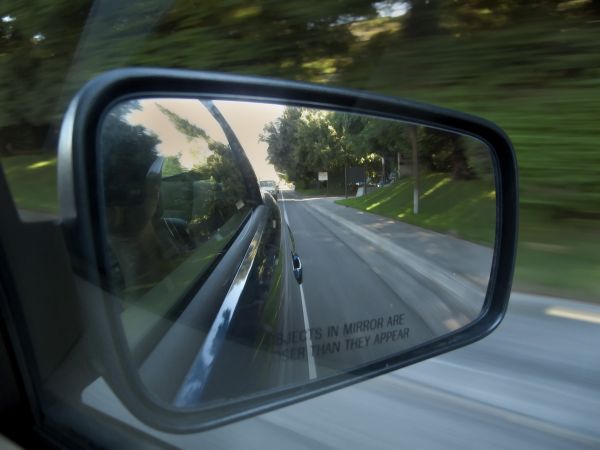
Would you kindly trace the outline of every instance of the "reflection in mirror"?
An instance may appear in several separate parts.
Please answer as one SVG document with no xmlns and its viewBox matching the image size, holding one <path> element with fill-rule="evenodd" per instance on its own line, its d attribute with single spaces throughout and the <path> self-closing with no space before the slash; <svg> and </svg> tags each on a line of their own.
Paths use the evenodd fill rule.
<svg viewBox="0 0 600 450">
<path fill-rule="evenodd" d="M 165 98 L 146 98 L 120 103 L 105 115 L 100 130 L 102 215 L 104 226 L 104 278 L 111 301 L 118 302 L 125 339 L 146 389 L 162 402 L 184 408 L 197 408 L 283 390 L 350 371 L 415 348 L 468 325 L 478 317 L 484 304 L 493 256 L 496 216 L 495 179 L 490 149 L 474 138 L 424 126 L 361 115 L 262 103 Z"/>
</svg>

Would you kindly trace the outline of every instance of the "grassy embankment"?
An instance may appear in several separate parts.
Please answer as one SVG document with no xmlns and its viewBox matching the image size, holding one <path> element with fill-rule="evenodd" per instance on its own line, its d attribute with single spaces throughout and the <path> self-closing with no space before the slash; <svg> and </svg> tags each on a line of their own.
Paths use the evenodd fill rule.
<svg viewBox="0 0 600 450">
<path fill-rule="evenodd" d="M 422 178 L 421 186 L 420 214 L 413 214 L 413 184 L 411 179 L 405 179 L 377 190 L 365 196 L 340 200 L 337 203 L 359 209 L 433 230 L 454 235 L 475 242 L 490 246 L 494 243 L 495 215 L 495 193 L 489 189 L 490 184 L 479 180 L 465 181 L 453 181 L 448 174 L 430 174 Z"/>
<path fill-rule="evenodd" d="M 404 42 L 392 36 L 374 43 L 367 49 L 358 47 L 352 64 L 338 76 L 344 84 L 432 103 L 485 117 L 501 126 L 512 140 L 518 158 L 520 185 L 520 231 L 515 286 L 522 290 L 600 302 L 600 137 L 598 125 L 600 114 L 600 70 L 597 47 L 600 36 L 600 29 L 583 20 L 562 17 L 554 20 L 542 17 L 499 29 L 480 31 L 458 37 L 440 36 Z M 470 237 L 470 230 L 457 223 L 456 228 L 466 237 Z M 453 224 L 429 223 L 432 228 L 453 228 Z M 407 207 L 399 204 L 397 215 Z M 408 214 L 402 220 L 411 221 Z"/>
<path fill-rule="evenodd" d="M 474 242 L 490 246 L 493 242 L 495 226 L 495 196 L 489 189 L 489 183 L 478 180 L 468 181 L 453 181 L 449 176 L 442 174 L 431 174 L 422 178 L 420 212 L 415 216 L 412 209 L 413 184 L 411 179 L 405 179 L 361 197 L 338 200 L 338 204 L 352 207 L 372 213 L 451 235 Z M 569 233 L 563 230 L 561 236 L 556 236 L 557 229 L 552 223 L 544 224 L 542 217 L 534 217 L 526 211 L 523 225 L 537 230 L 536 245 L 531 241 L 521 239 L 518 253 L 517 274 L 514 287 L 520 290 L 594 300 L 594 294 L 597 283 L 594 273 L 597 268 L 596 255 L 590 252 L 590 248 L 598 250 L 598 243 L 587 241 L 585 233 L 581 236 L 578 232 L 589 223 L 583 222 Z M 533 235 L 528 233 L 525 239 L 533 239 Z M 561 246 L 554 244 L 560 238 Z"/>
<path fill-rule="evenodd" d="M 57 182 L 57 162 L 56 157 L 46 154 L 27 154 L 25 155 L 13 156 L 0 158 L 0 162 L 9 185 L 14 201 L 19 209 L 45 213 L 58 213 Z"/>
<path fill-rule="evenodd" d="M 600 301 L 600 160 L 598 119 L 600 115 L 600 73 L 597 44 L 600 40 L 600 29 L 592 21 L 569 19 L 561 14 L 560 18 L 535 18 L 499 29 L 485 30 L 458 36 L 439 36 L 406 42 L 393 34 L 359 42 L 347 60 L 350 64 L 340 66 L 333 84 L 349 86 L 415 99 L 483 116 L 505 128 L 515 147 L 520 169 L 520 236 L 516 278 L 517 288 L 543 293 Z M 45 211 L 56 211 L 55 159 L 40 155 L 2 158 L 4 169 L 19 207 Z M 401 219 L 410 221 L 410 214 Z M 430 222 L 432 228 L 441 226 Z"/>
</svg>

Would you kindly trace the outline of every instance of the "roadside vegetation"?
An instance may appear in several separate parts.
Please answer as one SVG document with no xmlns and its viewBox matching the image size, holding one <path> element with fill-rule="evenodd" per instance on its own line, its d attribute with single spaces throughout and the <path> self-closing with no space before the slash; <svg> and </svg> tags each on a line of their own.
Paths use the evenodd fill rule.
<svg viewBox="0 0 600 450">
<path fill-rule="evenodd" d="M 436 231 L 449 234 L 474 242 L 493 247 L 495 227 L 495 192 L 490 189 L 489 182 L 478 180 L 454 180 L 446 174 L 430 174 L 423 177 L 421 185 L 424 193 L 421 197 L 419 214 L 413 213 L 413 192 L 414 184 L 412 179 L 404 179 L 381 188 L 365 196 L 340 200 L 336 203 L 419 226 Z"/>
<path fill-rule="evenodd" d="M 597 233 L 593 223 L 578 220 L 566 221 L 563 229 L 557 228 L 554 223 L 543 216 L 531 217 L 532 212 L 521 209 L 520 245 L 518 250 L 515 288 L 523 291 L 578 298 L 595 301 L 597 297 L 598 262 L 596 256 L 600 250 Z M 443 233 L 484 245 L 490 246 L 493 241 L 494 196 L 484 192 L 486 184 L 479 181 L 451 181 L 442 174 L 430 174 L 422 178 L 423 188 L 429 193 L 422 198 L 420 214 L 414 214 L 412 208 L 413 183 L 411 179 L 405 179 L 378 189 L 365 196 L 338 200 L 336 203 Z"/>
<path fill-rule="evenodd" d="M 198 9 L 191 0 L 177 0 L 171 8 L 158 6 L 153 2 L 137 2 L 94 15 L 93 27 L 87 29 L 92 1 L 38 0 L 34 2 L 3 5 L 0 29 L 0 128 L 0 158 L 17 202 L 22 208 L 56 209 L 55 149 L 58 125 L 69 99 L 91 76 L 111 68 L 136 65 L 175 67 L 252 74 L 329 83 L 415 99 L 483 116 L 504 128 L 515 146 L 520 170 L 521 217 L 520 240 L 516 282 L 519 287 L 534 291 L 600 301 L 600 160 L 598 121 L 600 114 L 600 68 L 598 58 L 600 3 L 594 0 L 534 0 L 530 1 L 440 0 L 307 2 L 303 0 L 262 0 L 249 4 L 243 0 L 209 3 Z M 321 164 L 303 180 L 296 180 L 298 189 L 315 189 L 316 172 L 335 169 Z M 363 165 L 377 175 L 377 155 Z M 142 40 L 124 39 L 141 29 L 146 30 Z M 433 229 L 453 226 L 429 223 Z M 67 70 L 77 58 L 77 70 Z"/>
<path fill-rule="evenodd" d="M 55 156 L 51 154 L 26 154 L 1 158 L 0 161 L 16 205 L 21 209 L 53 214 L 58 212 L 57 177 L 57 161 Z"/>
</svg>

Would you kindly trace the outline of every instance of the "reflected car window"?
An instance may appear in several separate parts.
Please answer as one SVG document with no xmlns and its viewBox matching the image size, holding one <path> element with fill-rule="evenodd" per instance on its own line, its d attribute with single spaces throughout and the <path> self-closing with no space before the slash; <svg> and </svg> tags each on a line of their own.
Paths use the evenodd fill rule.
<svg viewBox="0 0 600 450">
<path fill-rule="evenodd" d="M 218 259 L 244 222 L 250 210 L 249 194 L 232 150 L 219 124 L 200 101 L 183 103 L 175 99 L 154 99 L 124 102 L 113 109 L 103 122 L 101 132 L 104 213 L 106 232 L 107 283 L 112 293 L 123 300 L 125 331 L 133 348 L 162 317 L 167 317 L 174 308 L 180 308 L 182 299 Z"/>
</svg>

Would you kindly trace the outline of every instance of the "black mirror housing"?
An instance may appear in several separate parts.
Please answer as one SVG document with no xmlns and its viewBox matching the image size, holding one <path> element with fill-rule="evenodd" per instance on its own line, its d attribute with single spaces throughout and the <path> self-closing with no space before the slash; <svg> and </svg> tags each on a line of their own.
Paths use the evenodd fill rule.
<svg viewBox="0 0 600 450">
<path fill-rule="evenodd" d="M 107 72 L 88 83 L 75 97 L 69 107 L 61 129 L 59 155 L 59 196 L 62 221 L 70 227 L 72 239 L 78 239 L 77 271 L 85 282 L 80 295 L 85 296 L 86 326 L 95 364 L 100 366 L 111 388 L 132 413 L 146 424 L 168 432 L 185 433 L 203 430 L 251 416 L 344 387 L 470 344 L 486 336 L 496 328 L 504 316 L 509 299 L 516 253 L 518 218 L 518 186 L 516 157 L 509 139 L 499 127 L 481 118 L 420 103 L 353 90 L 265 78 L 168 69 L 132 68 Z M 208 404 L 199 408 L 180 408 L 156 398 L 140 379 L 136 362 L 128 347 L 126 334 L 118 318 L 123 305 L 106 295 L 107 286 L 101 275 L 106 269 L 106 262 L 102 258 L 104 241 L 101 211 L 102 195 L 99 189 L 101 158 L 99 151 L 99 127 L 111 107 L 126 100 L 155 97 L 192 98 L 202 101 L 225 100 L 269 103 L 347 113 L 411 123 L 475 138 L 489 146 L 496 180 L 496 228 L 490 277 L 480 315 L 468 325 L 418 346 L 322 379 L 237 399 L 228 403 Z M 254 208 L 261 203 L 256 177 L 238 155 L 248 194 L 244 204 Z M 297 284 L 303 284 L 303 266 L 297 253 L 288 252 Z M 226 131 L 230 147 L 235 149 L 237 140 Z M 248 248 L 252 248 L 252 234 L 247 236 Z"/>
</svg>

